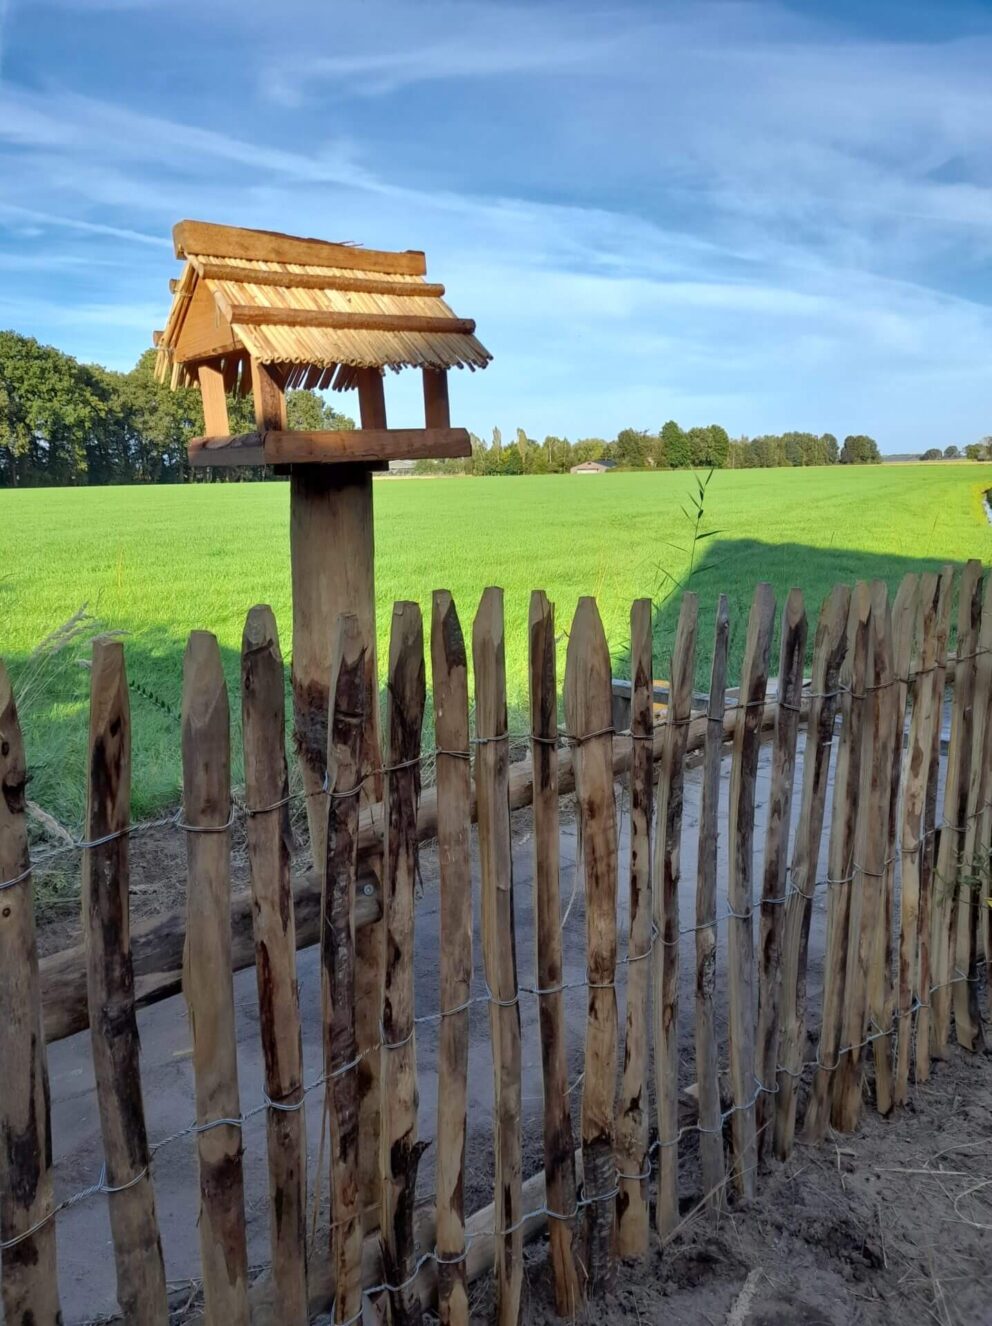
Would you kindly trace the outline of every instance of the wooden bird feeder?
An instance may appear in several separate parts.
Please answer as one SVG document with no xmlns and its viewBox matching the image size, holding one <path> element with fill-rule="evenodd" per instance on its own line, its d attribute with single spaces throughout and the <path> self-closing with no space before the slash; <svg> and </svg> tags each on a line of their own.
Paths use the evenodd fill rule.
<svg viewBox="0 0 992 1326">
<path fill-rule="evenodd" d="M 450 425 L 446 371 L 452 367 L 483 368 L 492 357 L 474 336 L 475 322 L 457 317 L 443 300 L 444 286 L 427 282 L 423 252 L 390 252 L 194 221 L 181 221 L 174 229 L 175 254 L 186 262 L 179 278 L 169 284 L 174 298 L 164 330 L 155 334 L 159 376 L 177 385 L 199 386 L 203 400 L 206 435 L 189 443 L 192 466 L 274 465 L 288 470 L 291 482 L 291 548 L 293 599 L 293 680 L 297 741 L 308 791 L 322 785 L 326 761 L 328 694 L 337 615 L 346 611 L 358 615 L 367 649 L 371 727 L 377 727 L 372 498 L 371 472 L 399 459 L 468 457 L 471 453 L 468 431 Z M 286 391 L 295 387 L 344 390 L 357 387 L 361 427 L 353 431 L 296 432 L 287 428 Z M 385 369 L 418 368 L 423 376 L 425 427 L 418 429 L 388 429 L 383 386 Z M 254 397 L 255 432 L 231 436 L 225 394 L 236 391 Z M 315 861 L 319 862 L 323 839 L 317 813 L 310 816 Z"/>
</svg>

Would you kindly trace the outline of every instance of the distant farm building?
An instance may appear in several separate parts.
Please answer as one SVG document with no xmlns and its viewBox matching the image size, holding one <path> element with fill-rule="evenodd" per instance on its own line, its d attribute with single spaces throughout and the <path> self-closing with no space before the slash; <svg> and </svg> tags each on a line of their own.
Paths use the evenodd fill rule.
<svg viewBox="0 0 992 1326">
<path fill-rule="evenodd" d="M 616 463 L 611 460 L 589 460 L 571 467 L 570 473 L 575 474 L 599 474 L 607 472 L 615 468 Z"/>
</svg>

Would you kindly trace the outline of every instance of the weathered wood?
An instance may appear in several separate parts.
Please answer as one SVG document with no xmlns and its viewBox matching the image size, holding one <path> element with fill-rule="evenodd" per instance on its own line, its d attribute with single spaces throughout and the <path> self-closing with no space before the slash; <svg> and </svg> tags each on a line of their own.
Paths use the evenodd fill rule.
<svg viewBox="0 0 992 1326">
<path fill-rule="evenodd" d="M 193 438 L 188 445 L 189 462 L 195 468 L 309 463 L 323 465 L 387 463 L 394 460 L 430 458 L 464 458 L 472 455 L 469 433 L 463 428 L 433 427 L 422 429 L 390 429 L 364 427 L 359 429 L 309 432 L 276 429 L 233 436 L 224 435 Z"/>
<path fill-rule="evenodd" d="M 917 1014 L 916 1029 L 915 1077 L 917 1083 L 928 1081 L 930 1068 L 931 988 L 931 948 L 937 842 L 939 835 L 937 824 L 937 811 L 944 690 L 949 671 L 945 664 L 950 627 L 954 581 L 954 567 L 946 564 L 941 573 L 938 604 L 936 665 L 934 674 L 937 717 L 934 725 L 924 810 L 923 844 L 920 863 L 919 968 L 919 984 L 921 1004 Z"/>
<path fill-rule="evenodd" d="M 419 604 L 400 601 L 394 605 L 391 630 L 388 695 L 388 767 L 386 801 L 387 846 L 384 885 L 385 962 L 382 1022 L 383 1052 L 381 1074 L 381 1149 L 383 1253 L 389 1282 L 399 1287 L 411 1277 L 415 1255 L 413 1219 L 418 1164 L 424 1144 L 418 1143 L 417 1126 L 418 1091 L 414 1013 L 414 894 L 418 872 L 417 807 L 421 780 L 420 759 L 425 697 L 424 641 Z M 421 1306 L 410 1286 L 391 1293 L 391 1320 L 397 1326 L 421 1321 Z"/>
<path fill-rule="evenodd" d="M 206 435 L 225 435 L 229 433 L 229 422 L 223 372 L 217 364 L 200 363 L 197 372 L 201 395 L 204 419 L 204 430 Z"/>
<path fill-rule="evenodd" d="M 365 646 L 357 616 L 343 613 L 338 619 L 332 675 L 327 759 L 329 794 L 324 801 L 327 828 L 323 889 L 324 923 L 321 940 L 324 1070 L 328 1080 L 326 1094 L 330 1134 L 331 1250 L 337 1288 L 334 1320 L 351 1321 L 361 1310 L 361 1254 L 363 1231 L 359 1168 L 359 1129 L 356 1061 L 355 948 L 354 905 L 356 892 L 359 807 L 367 711 Z"/>
<path fill-rule="evenodd" d="M 955 1029 L 958 1043 L 972 1053 L 985 1048 L 985 1036 L 978 999 L 980 918 L 989 892 L 989 862 L 990 844 L 979 837 L 980 820 L 989 794 L 992 736 L 990 701 L 992 694 L 992 575 L 987 575 L 976 642 L 976 656 L 972 663 L 972 707 L 970 723 L 971 747 L 969 759 L 969 775 L 959 871 L 955 946 L 953 975 L 959 978 L 952 988 Z"/>
<path fill-rule="evenodd" d="M 845 660 L 840 674 L 842 722 L 837 754 L 828 856 L 827 887 L 827 932 L 824 965 L 823 1001 L 816 1071 L 812 1082 L 802 1134 L 806 1142 L 821 1142 L 828 1127 L 834 1082 L 842 1044 L 848 939 L 851 914 L 852 881 L 861 771 L 871 598 L 868 584 L 859 581 L 851 597 Z"/>
<path fill-rule="evenodd" d="M 867 674 L 864 740 L 858 809 L 852 895 L 848 932 L 843 1031 L 844 1045 L 834 1084 L 832 1123 L 840 1131 L 853 1131 L 860 1118 L 862 1094 L 862 1065 L 866 1034 L 883 1029 L 880 1020 L 884 1013 L 885 893 L 887 836 L 891 779 L 894 710 L 896 702 L 896 680 L 893 667 L 891 619 L 887 587 L 881 580 L 871 583 L 869 670 Z M 873 1039 L 878 1112 L 887 1114 L 891 1108 L 891 1073 L 888 1035 Z"/>
<path fill-rule="evenodd" d="M 612 707 L 610 654 L 594 598 L 582 597 L 578 602 L 569 635 L 564 686 L 566 724 L 575 749 L 577 811 L 581 836 L 585 893 L 588 1002 L 582 1106 L 582 1143 L 586 1206 L 586 1262 L 589 1294 L 600 1295 L 609 1287 L 613 1279 L 615 1210 L 611 1195 L 615 1190 L 614 1124 L 618 1022 L 615 982 L 617 951 L 617 837 L 612 768 Z"/>
<path fill-rule="evenodd" d="M 725 1174 L 715 1004 L 717 945 L 717 890 L 720 782 L 729 639 L 729 613 L 726 595 L 720 595 L 716 611 L 703 772 L 697 865 L 696 928 L 695 1042 L 703 1189 L 709 1204 L 717 1210 L 722 1206 Z"/>
<path fill-rule="evenodd" d="M 485 978 L 492 997 L 489 1005 L 494 1077 L 495 1239 L 496 1315 L 499 1326 L 514 1326 L 519 1319 L 522 1284 L 522 1234 L 518 1225 L 522 1215 L 521 1098 L 521 1053 L 510 827 L 503 595 L 499 588 L 485 589 L 473 625 L 477 747 L 475 769 L 481 885 L 482 935 Z"/>
<path fill-rule="evenodd" d="M 182 220 L 173 227 L 174 252 L 177 258 L 196 257 L 219 257 L 387 273 L 391 274 L 421 276 L 427 271 L 424 254 L 419 251 L 387 252 L 263 230 L 234 227 L 194 220 Z"/>
<path fill-rule="evenodd" d="M 657 938 L 654 951 L 654 1037 L 656 1101 L 659 1139 L 659 1185 L 655 1224 L 662 1239 L 668 1236 L 678 1223 L 678 1010 L 680 942 L 679 893 L 684 790 L 684 766 L 687 730 L 691 715 L 698 612 L 697 595 L 686 591 L 682 599 L 671 664 L 671 683 L 664 744 L 658 779 L 658 826 L 655 845 L 654 925 Z"/>
<path fill-rule="evenodd" d="M 424 368 L 422 372 L 426 426 L 428 430 L 450 429 L 450 413 L 447 370 Z"/>
<path fill-rule="evenodd" d="M 187 305 L 178 337 L 174 341 L 172 356 L 175 363 L 196 363 L 243 351 L 244 347 L 220 312 L 212 295 L 206 285 L 197 287 Z"/>
<path fill-rule="evenodd" d="M 807 631 L 807 619 L 801 590 L 791 589 L 781 617 L 776 722 L 767 818 L 759 934 L 758 997 L 755 1055 L 756 1075 L 763 1090 L 756 1100 L 755 1121 L 759 1157 L 769 1150 L 772 1138 L 767 1131 L 775 1116 L 782 993 L 782 946 L 786 914 L 789 840 Z"/>
<path fill-rule="evenodd" d="M 617 1113 L 616 1146 L 619 1191 L 617 1201 L 618 1253 L 623 1259 L 646 1256 L 650 1234 L 649 1197 L 650 1163 L 648 1153 L 650 1118 L 648 1096 L 650 963 L 652 954 L 652 896 L 651 829 L 654 797 L 651 746 L 653 738 L 653 615 L 651 599 L 640 599 L 632 604 L 630 662 L 631 681 L 630 738 L 632 745 L 629 783 L 630 793 L 629 925 L 626 966 L 627 978 L 626 1019 L 620 1101 Z"/>
<path fill-rule="evenodd" d="M 573 1318 L 582 1300 L 582 1286 L 576 1261 L 574 1221 L 565 1217 L 575 1210 L 576 1192 L 573 1125 L 568 1084 L 567 1042 L 561 930 L 557 688 L 554 610 L 543 591 L 534 591 L 530 598 L 529 627 L 530 714 L 532 737 L 533 792 L 534 912 L 536 920 L 536 963 L 541 1044 L 544 1097 L 543 1125 L 544 1165 L 548 1207 L 562 1216 L 549 1222 L 550 1255 L 556 1310 L 560 1316 Z"/>
<path fill-rule="evenodd" d="M 52 1149 L 47 1065 L 43 1034 L 32 884 L 25 812 L 26 768 L 23 741 L 11 684 L 5 666 L 0 661 L 0 884 L 0 1007 L 0 1063 L 3 1067 L 3 1090 L 0 1094 L 0 1241 L 20 1240 L 2 1252 L 2 1303 L 7 1326 L 55 1326 L 62 1321 L 56 1265 L 56 1227 L 52 1219 L 29 1235 L 28 1231 L 51 1214 L 53 1203 Z"/>
<path fill-rule="evenodd" d="M 332 290 L 338 292 L 385 295 L 392 297 L 443 298 L 445 291 L 444 284 L 419 281 L 402 281 L 383 278 L 343 276 L 339 271 L 331 271 L 305 273 L 262 269 L 255 267 L 207 262 L 195 263 L 201 278 L 210 281 L 214 280 L 260 287 L 278 287 L 284 289 Z M 351 252 L 363 253 L 360 249 Z"/>
<path fill-rule="evenodd" d="M 931 999 L 931 1055 L 938 1059 L 946 1059 L 950 1030 L 953 983 L 956 978 L 952 956 L 956 954 L 957 907 L 960 867 L 968 805 L 977 639 L 981 607 L 982 564 L 974 559 L 965 565 L 959 583 L 957 634 L 958 665 L 955 674 L 953 702 L 941 823 L 934 875 L 931 933 L 932 990 Z"/>
<path fill-rule="evenodd" d="M 93 1061 L 109 1192 L 108 1202 L 116 1265 L 118 1302 L 126 1322 L 167 1323 L 169 1316 L 162 1249 L 156 1212 L 141 1086 L 140 1058 L 129 941 L 129 848 L 131 753 L 129 701 L 122 643 L 102 637 L 94 641 L 92 652 L 85 839 L 100 844 L 84 851 L 82 863 L 82 922 L 88 960 L 88 994 Z"/>
<path fill-rule="evenodd" d="M 760 715 L 765 699 L 771 641 L 774 627 L 775 599 L 770 585 L 761 582 L 756 588 L 749 618 L 737 709 L 729 800 L 728 923 L 728 958 L 730 1073 L 734 1113 L 732 1117 L 733 1181 L 738 1195 L 746 1200 L 754 1196 L 757 1158 L 754 1099 L 756 1086 L 754 1028 L 753 840 Z"/>
<path fill-rule="evenodd" d="M 281 1108 L 269 1108 L 266 1117 L 272 1269 L 288 1326 L 303 1326 L 307 1321 L 306 1236 L 306 1135 L 302 1100 L 303 1082 L 300 1012 L 296 970 L 296 939 L 291 877 L 292 831 L 290 826 L 288 770 L 285 751 L 285 692 L 283 663 L 274 615 L 268 605 L 257 605 L 248 613 L 242 637 L 242 717 L 247 835 L 260 1026 L 267 1097 Z"/>
<path fill-rule="evenodd" d="M 471 852 L 471 776 L 466 648 L 456 608 L 450 593 L 440 589 L 433 594 L 431 638 L 432 684 L 435 731 L 438 830 L 440 936 L 439 953 L 439 1010 L 438 1077 L 444 1088 L 437 1093 L 436 1240 L 438 1254 L 438 1313 L 442 1326 L 468 1326 L 469 1310 L 464 1262 L 460 1260 L 465 1250 L 464 1195 L 469 1047 L 469 1008 L 473 963 Z"/>
<path fill-rule="evenodd" d="M 940 699 L 936 683 L 937 627 L 941 582 L 936 574 L 928 573 L 921 576 L 917 607 L 919 650 L 919 675 L 916 682 L 908 745 L 905 756 L 906 773 L 903 790 L 900 839 L 901 867 L 896 1041 L 893 1103 L 904 1104 L 907 1098 L 914 1021 L 912 1008 L 922 997 L 919 986 L 919 954 L 922 863 L 925 851 L 924 818 L 934 727 L 940 725 Z"/>
<path fill-rule="evenodd" d="M 473 335 L 476 328 L 475 320 L 446 315 L 438 316 L 419 314 L 383 314 L 371 312 L 342 312 L 263 305 L 230 303 L 218 292 L 215 296 L 218 305 L 232 326 L 285 326 L 350 331 L 381 331 L 386 332 Z"/>
<path fill-rule="evenodd" d="M 384 376 L 381 370 L 374 367 L 357 369 L 356 375 L 362 431 L 378 431 L 383 432 L 387 430 L 387 418 L 384 391 Z"/>
<path fill-rule="evenodd" d="M 831 752 L 839 697 L 840 672 L 847 648 L 847 627 L 851 596 L 848 586 L 838 585 L 823 602 L 816 630 L 812 661 L 810 711 L 804 751 L 802 796 L 793 852 L 789 896 L 786 903 L 782 947 L 780 1071 L 774 1133 L 776 1156 L 786 1160 L 792 1152 L 795 1132 L 797 1091 L 803 1063 L 806 1036 L 808 943 L 826 803 Z"/>
<path fill-rule="evenodd" d="M 197 1134 L 200 1197 L 198 1223 L 207 1321 L 222 1326 L 248 1326 L 247 1267 L 241 1127 L 216 1121 L 240 1117 L 233 986 L 230 947 L 230 754 L 228 701 L 217 640 L 212 634 L 197 631 L 190 634 L 185 653 L 183 674 L 182 739 L 184 812 L 187 829 L 187 918 L 184 991 L 190 1013 L 197 1125 L 214 1125 Z"/>
<path fill-rule="evenodd" d="M 263 434 L 269 429 L 286 431 L 287 425 L 286 401 L 282 376 L 273 365 L 266 364 L 251 357 L 251 381 L 256 428 Z M 209 434 L 212 430 L 208 427 L 205 431 Z"/>
</svg>

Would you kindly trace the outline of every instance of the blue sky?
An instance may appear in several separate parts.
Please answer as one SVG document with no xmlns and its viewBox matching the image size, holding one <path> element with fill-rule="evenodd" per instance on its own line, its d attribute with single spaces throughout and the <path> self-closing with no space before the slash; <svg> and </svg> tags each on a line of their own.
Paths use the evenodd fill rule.
<svg viewBox="0 0 992 1326">
<path fill-rule="evenodd" d="M 706 3 L 504 3 L 500 0 L 269 0 L 0 0 L 0 322 L 89 359 L 129 368 L 166 315 L 173 221 L 188 216 L 397 248 L 424 248 L 457 313 L 474 318 L 496 361 L 483 373 L 454 375 L 454 419 L 479 432 L 525 426 L 531 435 L 612 436 L 620 427 L 721 422 L 735 435 L 794 428 L 874 434 L 886 452 L 973 441 L 992 428 L 992 5 L 952 3 Z M 392 423 L 417 423 L 417 383 L 408 374 L 386 385 Z"/>
</svg>

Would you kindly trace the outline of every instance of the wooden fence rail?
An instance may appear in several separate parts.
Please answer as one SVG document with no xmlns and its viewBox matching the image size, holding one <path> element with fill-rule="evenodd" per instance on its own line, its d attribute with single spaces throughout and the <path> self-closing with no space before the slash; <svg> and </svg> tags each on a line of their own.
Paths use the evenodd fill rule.
<svg viewBox="0 0 992 1326">
<path fill-rule="evenodd" d="M 738 695 L 725 699 L 733 623 L 724 597 L 717 605 L 707 712 L 694 711 L 697 597 L 683 595 L 663 713 L 655 711 L 654 619 L 647 599 L 631 608 L 629 731 L 615 731 L 609 647 L 594 599 L 580 599 L 569 629 L 560 697 L 554 607 L 536 591 L 529 610 L 529 760 L 511 766 L 502 591 L 486 589 L 472 625 L 473 680 L 454 600 L 435 593 L 429 641 L 435 731 L 425 741 L 426 649 L 419 605 L 395 605 L 388 663 L 386 745 L 381 754 L 370 694 L 367 631 L 354 617 L 339 618 L 327 720 L 326 776 L 305 791 L 321 849 L 314 881 L 292 884 L 282 658 L 272 611 L 254 607 L 245 624 L 241 672 L 250 899 L 231 900 L 230 835 L 239 810 L 231 795 L 228 702 L 216 639 L 201 631 L 190 636 L 183 674 L 183 807 L 172 826 L 186 835 L 188 880 L 183 979 L 192 1032 L 196 1119 L 162 1142 L 146 1138 L 135 1008 L 174 989 L 172 938 L 160 923 L 129 927 L 130 739 L 123 646 L 105 639 L 94 645 L 83 882 L 83 990 L 67 957 L 38 967 L 24 804 L 24 752 L 10 681 L 0 665 L 0 1057 L 0 1263 L 5 1320 L 47 1326 L 60 1318 L 45 1041 L 90 1025 L 106 1163 L 100 1182 L 68 1202 L 107 1197 L 121 1310 L 128 1321 L 166 1322 L 168 1310 L 154 1183 L 158 1154 L 184 1137 L 197 1151 L 204 1320 L 211 1323 L 305 1322 L 330 1309 L 335 1326 L 355 1326 L 368 1298 L 381 1299 L 393 1323 L 416 1323 L 435 1294 L 442 1322 L 468 1326 L 470 1280 L 492 1271 L 497 1321 L 512 1326 L 525 1310 L 523 1241 L 547 1226 L 554 1303 L 563 1320 L 616 1282 L 617 1258 L 642 1259 L 651 1250 L 650 1199 L 662 1240 L 676 1236 L 686 1168 L 698 1166 L 707 1202 L 715 1208 L 756 1192 L 764 1168 L 791 1155 L 797 1127 L 808 1142 L 857 1125 L 867 1098 L 881 1114 L 900 1109 L 955 1040 L 968 1052 L 985 1045 L 978 985 L 988 959 L 992 804 L 992 582 L 974 562 L 959 576 L 956 661 L 948 658 L 953 572 L 906 576 L 891 603 L 884 584 L 839 586 L 824 600 L 813 632 L 811 679 L 804 683 L 807 613 L 798 589 L 788 594 L 778 624 L 771 586 L 758 585 L 750 612 Z M 272 1278 L 249 1289 L 241 1134 L 252 1116 L 266 1117 Z M 306 1101 L 317 1092 L 328 1115 L 331 1214 L 325 1248 L 307 1255 Z M 243 1107 L 239 1090 L 232 971 L 255 963 L 265 1096 Z M 538 1175 L 523 1176 L 524 997 L 538 1001 L 544 1162 Z M 534 952 L 519 976 L 510 809 L 532 806 Z M 319 943 L 323 1073 L 304 1082 L 296 947 Z M 471 1009 L 488 1008 L 494 1108 L 491 1124 L 468 1115 Z M 562 912 L 559 797 L 574 790 L 581 852 L 575 887 L 581 943 Z M 420 843 L 438 838 L 439 936 L 414 935 Z M 703 751 L 697 879 L 680 878 L 689 752 Z M 492 1204 L 466 1212 L 468 1142 L 492 1137 Z M 418 1024 L 437 1025 L 437 1116 L 419 1110 Z M 436 1011 L 417 1015 L 414 949 L 438 942 Z M 810 990 L 811 929 L 817 898 L 827 905 L 823 977 Z M 477 820 L 482 960 L 473 957 L 472 823 Z M 418 1193 L 419 1159 L 433 1137 L 435 1194 Z M 625 857 L 616 779 L 629 774 L 629 831 Z M 726 840 L 721 842 L 721 770 L 731 738 Z M 762 867 L 755 869 L 756 804 L 767 800 Z M 679 1088 L 696 1083 L 697 1120 L 686 1124 Z M 584 1034 L 566 1019 L 571 990 L 584 1000 Z M 420 789 L 425 749 L 436 755 L 436 786 Z M 679 1143 L 689 1128 L 700 1133 L 698 1162 Z M 381 886 L 365 894 L 366 866 L 380 861 Z M 941 769 L 943 712 L 950 708 L 950 743 Z M 765 797 L 760 742 L 772 735 Z M 720 1068 L 729 1069 L 731 1104 L 721 1106 Z M 780 664 L 772 693 L 768 664 L 776 638 Z M 621 868 L 630 882 L 623 927 Z M 820 861 L 829 801 L 829 847 Z"/>
</svg>

